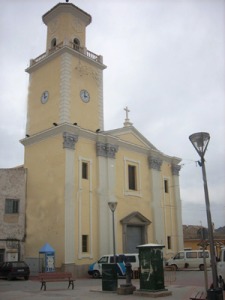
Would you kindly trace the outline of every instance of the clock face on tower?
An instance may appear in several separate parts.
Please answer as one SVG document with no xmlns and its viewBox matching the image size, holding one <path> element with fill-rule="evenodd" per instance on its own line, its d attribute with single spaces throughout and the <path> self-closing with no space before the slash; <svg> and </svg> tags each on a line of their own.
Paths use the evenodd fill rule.
<svg viewBox="0 0 225 300">
<path fill-rule="evenodd" d="M 86 90 L 81 90 L 80 92 L 80 96 L 82 100 L 84 103 L 88 103 L 90 100 L 90 96 L 88 91 Z"/>
<path fill-rule="evenodd" d="M 44 104 L 48 101 L 49 96 L 49 92 L 48 91 L 44 91 L 41 96 L 41 103 Z"/>
</svg>

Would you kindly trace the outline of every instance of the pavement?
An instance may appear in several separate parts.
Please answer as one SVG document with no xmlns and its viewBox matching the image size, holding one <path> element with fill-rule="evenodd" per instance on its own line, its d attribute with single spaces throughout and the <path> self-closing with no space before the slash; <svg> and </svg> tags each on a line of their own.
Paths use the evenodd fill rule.
<svg viewBox="0 0 225 300">
<path fill-rule="evenodd" d="M 102 279 L 76 279 L 74 290 L 70 289 L 67 289 L 67 282 L 55 282 L 47 283 L 47 291 L 40 290 L 41 283 L 35 278 L 27 281 L 23 280 L 19 280 L 8 281 L 4 279 L 0 279 L 0 299 L 5 300 L 46 300 L 50 299 L 59 300 L 84 300 L 88 299 L 97 300 L 105 299 L 108 300 L 112 299 L 125 300 L 138 300 L 143 298 L 146 299 L 146 295 L 145 297 L 138 294 L 123 295 L 119 295 L 115 292 L 102 291 Z M 173 294 L 171 295 L 161 297 L 158 299 L 173 300 L 189 300 L 191 295 L 195 291 L 204 290 L 204 286 L 193 285 L 169 284 L 165 288 Z M 131 283 L 139 290 L 139 279 L 134 279 Z M 118 279 L 118 286 L 125 283 L 125 279 Z M 150 296 L 150 299 L 155 297 Z"/>
</svg>

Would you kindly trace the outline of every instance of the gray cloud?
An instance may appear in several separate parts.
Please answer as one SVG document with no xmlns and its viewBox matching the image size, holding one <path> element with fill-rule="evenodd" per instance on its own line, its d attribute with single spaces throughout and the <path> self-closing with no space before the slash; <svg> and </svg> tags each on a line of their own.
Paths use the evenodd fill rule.
<svg viewBox="0 0 225 300">
<path fill-rule="evenodd" d="M 224 0 L 183 0 L 179 1 L 171 0 L 131 0 L 105 1 L 71 0 L 71 2 L 92 15 L 94 21 L 87 27 L 87 49 L 104 56 L 104 62 L 108 67 L 104 72 L 105 129 L 122 127 L 125 117 L 123 109 L 127 104 L 131 111 L 129 116 L 135 127 L 160 150 L 169 155 L 181 157 L 183 165 L 180 174 L 181 195 L 183 212 L 183 222 L 187 224 L 199 224 L 200 220 L 206 226 L 206 218 L 201 170 L 194 162 L 200 158 L 187 138 L 190 134 L 200 131 L 210 132 L 211 138 L 206 155 L 206 165 L 213 222 L 217 227 L 225 225 L 224 189 L 225 173 L 225 120 L 225 64 L 224 57 L 225 49 Z M 0 167 L 10 167 L 23 163 L 23 149 L 18 140 L 24 137 L 25 129 L 28 76 L 23 70 L 29 65 L 29 59 L 37 57 L 45 51 L 46 28 L 41 19 L 42 15 L 56 4 L 55 0 L 43 1 L 13 0 L 2 3 L 0 14 L 0 37 L 2 44 L 0 50 L 0 85 L 1 90 L 0 105 L 0 135 L 1 139 L 0 158 Z"/>
</svg>

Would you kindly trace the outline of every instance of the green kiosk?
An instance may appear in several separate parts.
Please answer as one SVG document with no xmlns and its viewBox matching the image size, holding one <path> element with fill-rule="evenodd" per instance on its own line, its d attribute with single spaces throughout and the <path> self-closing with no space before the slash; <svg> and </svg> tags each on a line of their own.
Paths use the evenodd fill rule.
<svg viewBox="0 0 225 300">
<path fill-rule="evenodd" d="M 161 293 L 164 295 L 171 295 L 172 293 L 165 289 L 164 280 L 163 257 L 163 252 L 162 250 L 165 246 L 157 244 L 144 244 L 146 245 L 141 245 L 137 247 L 139 250 L 140 272 L 140 290 L 137 290 L 136 293 L 142 293 L 146 292 L 147 293 Z"/>
</svg>

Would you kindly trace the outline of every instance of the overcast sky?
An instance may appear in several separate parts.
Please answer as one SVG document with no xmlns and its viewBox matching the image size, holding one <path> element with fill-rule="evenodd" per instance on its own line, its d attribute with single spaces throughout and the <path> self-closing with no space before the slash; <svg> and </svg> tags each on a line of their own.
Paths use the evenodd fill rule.
<svg viewBox="0 0 225 300">
<path fill-rule="evenodd" d="M 125 117 L 124 107 L 128 106 L 130 110 L 129 117 L 134 126 L 156 147 L 165 154 L 182 158 L 180 176 L 180 183 L 183 219 L 183 224 L 191 225 L 207 225 L 204 193 L 201 169 L 196 163 L 199 157 L 189 140 L 189 135 L 196 132 L 204 131 L 209 132 L 211 137 L 205 159 L 212 218 L 216 228 L 225 225 L 225 13 L 225 0 L 70 0 L 70 2 L 92 15 L 92 23 L 88 26 L 86 43 L 88 50 L 102 55 L 107 68 L 104 72 L 104 96 L 105 130 L 122 127 Z M 45 52 L 46 48 L 46 27 L 42 21 L 42 15 L 59 2 L 55 0 L 12 0 L 1 2 L 0 19 L 0 141 L 0 168 L 8 168 L 23 164 L 23 147 L 18 141 L 25 136 L 28 74 L 24 71 L 29 65 L 29 60 Z"/>
</svg>

